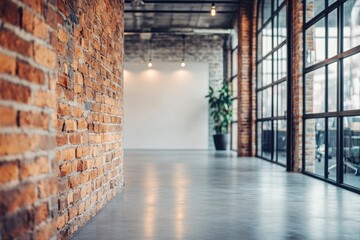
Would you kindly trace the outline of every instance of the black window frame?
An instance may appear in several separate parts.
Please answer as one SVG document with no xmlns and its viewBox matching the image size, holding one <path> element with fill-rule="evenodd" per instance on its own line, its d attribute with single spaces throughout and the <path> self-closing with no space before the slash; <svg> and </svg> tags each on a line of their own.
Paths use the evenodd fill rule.
<svg viewBox="0 0 360 240">
<path fill-rule="evenodd" d="M 347 117 L 360 116 L 360 109 L 354 110 L 344 110 L 343 107 L 344 98 L 343 94 L 344 74 L 343 60 L 347 58 L 360 53 L 360 45 L 347 50 L 343 52 L 344 34 L 344 3 L 349 0 L 338 0 L 330 5 L 328 0 L 325 0 L 325 8 L 310 20 L 306 22 L 307 0 L 303 0 L 303 28 L 302 32 L 303 36 L 303 66 L 302 70 L 303 95 L 303 107 L 302 156 L 302 173 L 341 187 L 360 194 L 360 187 L 357 187 L 344 183 L 344 164 L 343 160 L 344 144 L 343 140 L 344 126 L 343 118 Z M 325 125 L 324 134 L 325 132 L 325 140 L 324 172 L 323 176 L 307 171 L 306 170 L 306 121 L 311 120 L 324 119 Z M 324 98 L 325 110 L 321 113 L 306 113 L 306 74 L 325 67 L 325 100 Z M 324 19 L 325 21 L 325 59 L 309 66 L 306 65 L 306 30 L 315 25 L 315 24 Z M 328 156 L 329 152 L 328 143 L 329 145 L 328 136 L 329 131 L 328 120 L 330 118 L 336 118 L 336 126 L 337 124 L 336 135 L 337 150 L 336 157 L 336 180 L 329 178 Z M 336 111 L 329 112 L 328 101 L 328 66 L 333 63 L 337 63 L 337 77 L 336 81 L 337 89 L 337 104 Z M 329 35 L 328 30 L 328 15 L 333 11 L 337 11 L 337 50 L 338 48 L 337 55 L 328 57 L 329 48 L 327 39 Z"/>
</svg>

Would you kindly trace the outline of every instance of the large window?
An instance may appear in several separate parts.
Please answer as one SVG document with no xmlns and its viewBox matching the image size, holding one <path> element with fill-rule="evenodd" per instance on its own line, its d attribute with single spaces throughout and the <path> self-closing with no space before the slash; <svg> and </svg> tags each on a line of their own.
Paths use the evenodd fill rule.
<svg viewBox="0 0 360 240">
<path fill-rule="evenodd" d="M 360 63 L 360 0 L 347 0 L 343 1 L 329 0 L 320 1 L 316 0 L 305 0 L 304 5 L 304 30 L 303 34 L 304 48 L 303 82 L 304 90 L 304 150 L 304 171 L 308 173 L 335 183 L 360 190 Z"/>
<path fill-rule="evenodd" d="M 230 41 L 230 67 L 229 71 L 230 75 L 230 79 L 232 95 L 233 98 L 232 115 L 233 116 L 231 126 L 231 149 L 237 151 L 238 137 L 238 83 L 238 39 L 237 26 L 234 27 L 235 31 L 232 33 Z"/>
<path fill-rule="evenodd" d="M 286 16 L 286 5 L 284 0 L 261 0 L 258 6 L 257 51 L 257 128 L 257 156 L 284 165 L 286 164 L 286 133 L 287 85 L 287 39 Z"/>
</svg>

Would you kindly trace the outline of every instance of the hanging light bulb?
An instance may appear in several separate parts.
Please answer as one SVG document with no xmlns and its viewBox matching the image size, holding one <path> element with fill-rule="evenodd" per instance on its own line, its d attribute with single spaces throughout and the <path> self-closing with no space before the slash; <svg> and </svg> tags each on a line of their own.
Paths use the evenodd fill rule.
<svg viewBox="0 0 360 240">
<path fill-rule="evenodd" d="M 151 68 L 152 66 L 152 62 L 151 60 L 152 56 L 151 58 L 152 54 L 151 50 L 152 44 L 151 39 L 149 39 L 148 46 L 148 57 L 149 55 L 148 67 Z"/>
<path fill-rule="evenodd" d="M 210 12 L 211 16 L 216 16 L 216 12 L 215 3 L 212 3 L 211 11 Z"/>
<path fill-rule="evenodd" d="M 184 67 L 186 66 L 185 61 L 185 35 L 182 35 L 183 47 L 182 58 L 181 67 L 185 68 Z"/>
</svg>

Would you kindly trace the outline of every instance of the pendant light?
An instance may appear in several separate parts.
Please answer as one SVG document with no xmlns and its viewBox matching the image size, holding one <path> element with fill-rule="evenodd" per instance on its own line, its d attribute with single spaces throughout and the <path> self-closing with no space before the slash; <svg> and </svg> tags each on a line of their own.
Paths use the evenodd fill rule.
<svg viewBox="0 0 360 240">
<path fill-rule="evenodd" d="M 186 66 L 185 61 L 185 35 L 182 35 L 183 47 L 182 58 L 181 67 L 183 67 L 183 68 Z"/>
<path fill-rule="evenodd" d="M 151 39 L 149 39 L 148 46 L 148 57 L 149 61 L 148 62 L 148 67 L 151 68 L 152 66 L 152 61 L 151 57 L 152 59 L 151 44 Z"/>
<path fill-rule="evenodd" d="M 212 2 L 211 10 L 210 11 L 210 15 L 214 17 L 215 15 L 216 17 L 216 9 L 215 4 L 216 3 Z"/>
</svg>

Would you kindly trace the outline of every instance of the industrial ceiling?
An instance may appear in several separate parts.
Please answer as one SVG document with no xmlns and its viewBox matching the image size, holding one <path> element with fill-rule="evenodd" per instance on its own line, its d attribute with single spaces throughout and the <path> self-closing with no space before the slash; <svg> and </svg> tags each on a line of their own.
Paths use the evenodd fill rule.
<svg viewBox="0 0 360 240">
<path fill-rule="evenodd" d="M 235 0 L 214 1 L 200 0 L 193 1 L 187 0 L 125 0 L 125 33 L 171 33 L 175 34 L 198 33 L 226 33 L 229 29 L 233 28 L 234 20 L 237 16 L 239 1 Z M 213 4 L 216 6 L 216 16 L 211 16 L 210 11 Z"/>
</svg>

